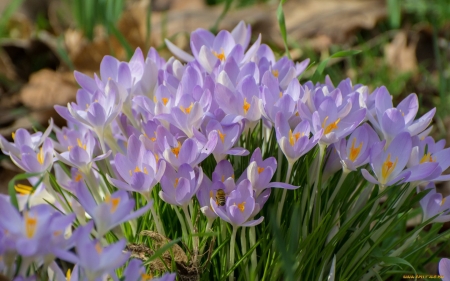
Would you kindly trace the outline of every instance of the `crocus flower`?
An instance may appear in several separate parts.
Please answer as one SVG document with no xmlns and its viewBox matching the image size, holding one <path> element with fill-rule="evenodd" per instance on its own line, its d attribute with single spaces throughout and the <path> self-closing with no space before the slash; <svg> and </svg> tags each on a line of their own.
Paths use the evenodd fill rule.
<svg viewBox="0 0 450 281">
<path fill-rule="evenodd" d="M 133 134 L 128 140 L 127 151 L 127 155 L 120 154 L 116 154 L 114 163 L 117 171 L 118 179 L 112 178 L 108 175 L 106 176 L 110 182 L 117 187 L 129 191 L 133 191 L 141 193 L 147 196 L 151 190 L 152 187 L 156 185 L 159 181 L 165 169 L 166 163 L 165 161 L 160 161 L 158 166 L 153 153 L 145 148 L 143 143 Z"/>
<path fill-rule="evenodd" d="M 71 138 L 72 133 L 68 134 L 69 142 L 71 145 L 67 149 L 69 150 L 60 154 L 56 154 L 56 157 L 62 162 L 70 166 L 75 167 L 82 171 L 83 173 L 87 174 L 92 167 L 92 163 L 98 161 L 102 160 L 106 158 L 110 155 L 111 151 L 109 151 L 96 157 L 93 156 L 96 152 L 96 141 L 94 137 L 89 130 L 82 138 Z M 73 134 L 77 135 L 75 131 Z"/>
<path fill-rule="evenodd" d="M 366 110 L 362 108 L 351 113 L 345 114 L 351 110 L 351 102 L 349 107 L 346 107 L 338 112 L 338 108 L 332 98 L 325 98 L 316 111 L 312 115 L 312 132 L 317 133 L 321 130 L 323 130 L 323 134 L 320 143 L 325 144 L 332 144 L 349 135 L 364 119 Z"/>
<path fill-rule="evenodd" d="M 195 59 L 210 73 L 211 73 L 216 65 L 226 61 L 228 58 L 233 58 L 240 63 L 244 63 L 250 60 L 260 45 L 260 36 L 244 56 L 244 51 L 249 44 L 251 31 L 249 26 L 246 27 L 245 23 L 241 21 L 231 33 L 222 29 L 217 36 L 204 29 L 198 29 L 191 33 L 191 40 L 190 44 L 193 57 L 177 47 L 166 39 L 165 42 L 169 49 L 179 58 L 189 62 Z"/>
<path fill-rule="evenodd" d="M 442 258 L 439 263 L 439 275 L 442 276 L 442 280 L 445 281 L 450 281 L 450 259 L 444 258 Z"/>
<path fill-rule="evenodd" d="M 49 125 L 44 133 L 38 132 L 31 134 L 26 130 L 21 128 L 16 131 L 17 132 L 12 133 L 13 143 L 9 142 L 0 134 L 0 147 L 4 155 L 14 155 L 18 158 L 20 158 L 21 152 L 21 148 L 24 146 L 31 148 L 31 150 L 36 151 L 47 138 L 51 132 L 53 128 L 53 119 L 50 119 Z"/>
<path fill-rule="evenodd" d="M 414 136 L 412 139 L 413 143 L 413 147 L 410 159 L 407 166 L 412 167 L 417 166 L 424 163 L 437 163 L 438 165 L 434 172 L 427 177 L 422 180 L 427 181 L 446 181 L 450 179 L 450 175 L 441 175 L 443 171 L 447 170 L 450 165 L 450 148 L 444 149 L 445 144 L 445 140 L 442 140 L 436 143 L 432 137 L 426 137 L 422 139 L 418 136 Z"/>
<path fill-rule="evenodd" d="M 374 130 L 367 124 L 363 124 L 356 129 L 350 136 L 348 140 L 343 139 L 338 143 L 335 144 L 336 150 L 341 160 L 343 168 L 348 170 L 355 171 L 359 167 L 369 162 L 370 158 L 369 159 L 371 149 L 377 149 L 377 151 L 381 151 L 383 143 L 381 143 L 378 136 Z M 374 146 L 375 143 L 378 143 L 378 145 Z M 378 152 L 374 152 L 375 155 Z"/>
<path fill-rule="evenodd" d="M 53 143 L 50 139 L 46 139 L 43 144 L 41 148 L 37 152 L 28 146 L 22 146 L 20 150 L 21 154 L 20 158 L 14 155 L 10 155 L 11 158 L 16 165 L 25 171 L 31 173 L 42 173 L 50 169 L 53 163 L 54 157 Z"/>
<path fill-rule="evenodd" d="M 135 203 L 134 199 L 130 199 L 128 193 L 122 189 L 112 194 L 105 197 L 103 202 L 96 203 L 84 182 L 80 181 L 76 187 L 76 195 L 80 203 L 89 215 L 91 216 L 95 223 L 96 229 L 98 233 L 98 237 L 101 237 L 116 226 L 117 226 L 125 222 L 142 215 L 149 210 L 153 202 L 149 201 L 147 205 L 134 212 Z"/>
<path fill-rule="evenodd" d="M 217 144 L 213 151 L 214 159 L 215 157 L 216 162 L 220 162 L 222 160 L 228 155 L 238 155 L 243 156 L 248 155 L 249 152 L 246 149 L 238 147 L 233 147 L 239 139 L 240 133 L 240 124 L 221 125 L 217 120 L 211 119 L 206 127 L 206 135 L 213 131 L 216 131 L 219 137 Z"/>
<path fill-rule="evenodd" d="M 0 196 L 0 213 L 9 219 L 7 220 L 0 220 L 0 228 L 5 235 L 1 238 L 1 243 L 4 252 L 16 252 L 22 256 L 33 259 L 59 257 L 69 261 L 74 261 L 73 255 L 67 251 L 70 247 L 70 243 L 64 237 L 65 230 L 73 221 L 75 217 L 74 215 L 65 216 L 56 212 L 50 205 L 46 204 L 37 205 L 26 210 L 21 214 L 4 198 Z"/>
<path fill-rule="evenodd" d="M 308 152 L 318 143 L 322 136 L 324 130 L 320 130 L 314 134 L 314 135 L 310 140 L 310 126 L 308 121 L 306 120 L 301 121 L 292 131 L 283 113 L 279 112 L 275 121 L 276 137 L 281 149 L 288 160 L 288 162 L 292 165 L 302 156 Z"/>
<path fill-rule="evenodd" d="M 431 122 L 436 110 L 435 108 L 431 110 L 423 116 L 417 120 L 414 120 L 418 111 L 418 99 L 416 94 L 411 94 L 398 104 L 397 108 L 393 107 L 391 96 L 385 87 L 381 87 L 376 93 L 375 102 L 375 116 L 368 114 L 369 121 L 373 125 L 375 129 L 379 131 L 389 143 L 396 135 L 402 132 L 409 132 L 413 136 L 423 132 L 428 127 Z"/>
<path fill-rule="evenodd" d="M 140 281 L 144 280 L 165 281 L 175 281 L 176 275 L 176 273 L 166 273 L 164 274 L 160 277 L 153 277 L 153 275 L 149 274 L 146 273 L 146 269 L 141 260 L 137 259 L 132 259 L 128 264 L 128 265 L 125 270 L 123 275 L 124 277 L 123 281 Z"/>
<path fill-rule="evenodd" d="M 254 226 L 262 222 L 264 218 L 263 216 L 256 220 L 247 221 L 252 217 L 255 206 L 255 200 L 253 196 L 253 192 L 252 185 L 249 180 L 245 179 L 239 183 L 236 189 L 232 191 L 226 200 L 225 206 L 220 206 L 216 203 L 215 198 L 210 198 L 210 203 L 213 211 L 223 220 L 235 226 Z"/>
<path fill-rule="evenodd" d="M 159 192 L 159 196 L 166 202 L 173 205 L 180 206 L 187 206 L 191 199 L 196 193 L 199 188 L 203 178 L 203 173 L 201 168 L 197 168 L 193 169 L 189 164 L 183 164 L 179 167 L 178 172 L 173 169 L 170 165 L 167 165 L 165 172 L 161 179 L 161 185 L 162 191 Z"/>
<path fill-rule="evenodd" d="M 81 227 L 82 229 L 76 242 L 76 250 L 78 257 L 78 261 L 77 263 L 82 273 L 86 276 L 88 280 L 97 280 L 97 278 L 105 276 L 107 274 L 111 276 L 115 276 L 115 269 L 123 265 L 128 259 L 130 255 L 129 253 L 124 253 L 126 241 L 122 239 L 115 243 L 105 247 L 101 245 L 100 241 L 90 239 L 90 234 L 92 227 L 92 223 Z"/>
<path fill-rule="evenodd" d="M 258 198 L 262 192 L 266 189 L 275 187 L 280 188 L 291 189 L 295 189 L 299 186 L 295 186 L 282 182 L 270 182 L 277 168 L 277 161 L 273 156 L 263 160 L 262 155 L 260 148 L 256 148 L 251 157 L 249 166 L 244 171 L 236 183 L 239 183 L 246 179 L 250 181 L 253 189 L 255 192 L 254 198 Z"/>
<path fill-rule="evenodd" d="M 208 134 L 208 138 L 206 143 L 201 142 L 196 138 L 190 138 L 186 140 L 182 143 L 179 141 L 175 141 L 174 136 L 168 136 L 166 131 L 162 127 L 158 127 L 157 132 L 158 137 L 160 142 L 162 142 L 160 146 L 164 149 L 162 154 L 165 160 L 172 165 L 173 168 L 178 169 L 181 165 L 185 163 L 189 164 L 193 167 L 197 165 L 213 152 L 219 138 L 217 131 L 212 131 Z"/>
<path fill-rule="evenodd" d="M 448 200 L 450 196 L 444 197 L 441 193 L 437 193 L 435 186 L 432 182 L 426 186 L 425 190 L 430 190 L 420 201 L 421 206 L 423 210 L 423 221 L 426 221 L 435 216 L 438 215 L 437 217 L 433 219 L 433 222 L 446 222 L 450 221 L 450 200 Z"/>
<path fill-rule="evenodd" d="M 394 138 L 389 146 L 377 154 L 377 152 L 373 151 L 371 153 L 371 166 L 374 173 L 375 177 L 370 174 L 367 170 L 363 169 L 361 170 L 364 177 L 370 182 L 384 186 L 389 186 L 400 181 L 405 182 L 409 182 L 421 180 L 430 175 L 438 165 L 437 163 L 426 163 L 404 170 L 405 167 L 411 154 L 412 144 L 411 137 L 407 131 L 399 134 Z"/>
</svg>

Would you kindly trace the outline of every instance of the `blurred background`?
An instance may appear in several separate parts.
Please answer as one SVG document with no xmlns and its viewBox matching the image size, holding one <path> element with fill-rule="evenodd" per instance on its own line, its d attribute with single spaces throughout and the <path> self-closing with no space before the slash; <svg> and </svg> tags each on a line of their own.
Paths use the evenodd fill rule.
<svg viewBox="0 0 450 281">
<path fill-rule="evenodd" d="M 182 48 L 189 51 L 189 33 L 198 28 L 204 28 L 216 32 L 221 29 L 231 30 L 241 19 L 252 25 L 253 42 L 261 32 L 262 42 L 272 47 L 279 56 L 285 55 L 285 48 L 277 18 L 278 1 L 261 0 L 44 0 L 0 0 L 0 134 L 11 140 L 11 133 L 20 128 L 40 130 L 47 126 L 49 118 L 54 118 L 57 125 L 63 126 L 64 122 L 53 109 L 54 104 L 64 105 L 74 99 L 78 86 L 73 77 L 73 69 L 92 75 L 99 70 L 100 62 L 104 55 L 110 54 L 127 61 L 138 46 L 147 54 L 150 47 L 155 47 L 165 59 L 171 56 L 164 44 L 164 38 L 168 38 Z M 316 64 L 337 51 L 346 50 L 362 50 L 360 54 L 350 57 L 330 60 L 323 75 L 329 75 L 336 85 L 341 79 L 349 77 L 355 83 L 366 84 L 372 89 L 384 84 L 395 98 L 394 104 L 413 91 L 419 95 L 422 114 L 432 108 L 437 107 L 433 133 L 434 137 L 450 139 L 447 129 L 450 125 L 449 97 L 450 81 L 449 57 L 450 53 L 450 0 L 287 0 L 283 7 L 287 32 L 287 40 L 290 56 L 297 62 L 309 57 Z M 9 180 L 19 172 L 5 155 L 0 154 L 0 192 L 5 189 Z M 308 80 L 315 71 L 314 66 L 302 76 L 302 81 Z"/>
</svg>

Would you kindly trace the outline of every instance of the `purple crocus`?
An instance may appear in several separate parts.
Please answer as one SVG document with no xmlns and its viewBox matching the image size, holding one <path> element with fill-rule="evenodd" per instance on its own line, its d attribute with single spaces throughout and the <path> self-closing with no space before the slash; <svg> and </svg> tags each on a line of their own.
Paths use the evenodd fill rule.
<svg viewBox="0 0 450 281">
<path fill-rule="evenodd" d="M 274 187 L 288 189 L 295 189 L 299 186 L 294 186 L 286 183 L 280 182 L 270 182 L 277 168 L 277 161 L 273 156 L 263 160 L 262 155 L 260 148 L 256 148 L 252 155 L 250 159 L 250 164 L 242 174 L 236 183 L 239 183 L 247 179 L 251 182 L 252 187 L 255 192 L 254 198 L 258 198 L 262 194 L 265 189 L 273 188 Z"/>
<path fill-rule="evenodd" d="M 336 150 L 341 160 L 342 166 L 345 169 L 352 171 L 356 171 L 357 168 L 369 162 L 370 158 L 370 150 L 382 151 L 384 143 L 381 143 L 377 134 L 369 125 L 365 123 L 357 128 L 350 136 L 348 140 L 343 139 L 338 143 L 335 144 Z M 377 152 L 372 153 L 377 155 Z M 378 143 L 377 146 L 373 144 Z"/>
<path fill-rule="evenodd" d="M 212 72 L 216 65 L 226 61 L 231 57 L 241 64 L 249 61 L 255 53 L 259 46 L 261 39 L 259 35 L 258 39 L 248 51 L 244 55 L 244 52 L 248 45 L 250 40 L 251 29 L 250 25 L 246 26 L 242 20 L 233 30 L 231 33 L 222 29 L 217 36 L 204 29 L 198 29 L 191 33 L 191 41 L 190 43 L 193 56 L 185 52 L 166 39 L 166 44 L 171 51 L 178 57 L 188 62 L 194 61 L 194 59 L 199 62 L 206 71 L 210 73 Z"/>
<path fill-rule="evenodd" d="M 116 171 L 117 179 L 111 177 L 107 175 L 109 181 L 118 188 L 129 191 L 138 192 L 148 197 L 152 187 L 156 185 L 159 181 L 165 169 L 166 162 L 162 160 L 157 164 L 154 154 L 150 151 L 146 150 L 143 143 L 133 134 L 128 140 L 127 151 L 127 155 L 120 154 L 116 154 L 114 162 Z"/>
<path fill-rule="evenodd" d="M 53 142 L 49 138 L 44 141 L 43 146 L 39 148 L 37 153 L 32 147 L 24 145 L 20 147 L 20 158 L 13 154 L 9 154 L 12 160 L 18 167 L 29 173 L 42 173 L 50 169 L 53 163 L 54 159 L 54 155 Z"/>
<path fill-rule="evenodd" d="M 308 152 L 318 143 L 322 136 L 324 130 L 320 130 L 314 134 L 314 135 L 310 140 L 310 126 L 308 121 L 306 120 L 301 121 L 295 128 L 294 130 L 291 130 L 290 126 L 283 113 L 279 112 L 277 115 L 275 122 L 276 136 L 280 147 L 287 159 L 290 164 L 292 165 L 302 156 Z"/>
<path fill-rule="evenodd" d="M 141 281 L 145 280 L 164 281 L 175 281 L 176 277 L 176 273 L 166 273 L 164 274 L 160 277 L 153 277 L 153 275 L 149 274 L 146 273 L 146 269 L 141 260 L 137 259 L 132 259 L 128 264 L 123 274 L 124 279 L 122 280 L 127 281 Z"/>
<path fill-rule="evenodd" d="M 80 181 L 75 188 L 76 188 L 76 195 L 80 203 L 89 215 L 91 216 L 95 223 L 96 229 L 98 233 L 98 237 L 101 237 L 116 226 L 142 215 L 149 210 L 153 202 L 149 201 L 147 205 L 138 210 L 133 212 L 135 205 L 135 199 L 130 199 L 128 193 L 124 190 L 119 190 L 112 194 L 105 197 L 103 202 L 96 203 L 84 182 Z"/>
<path fill-rule="evenodd" d="M 161 185 L 162 191 L 158 192 L 161 199 L 170 204 L 178 206 L 187 206 L 191 199 L 196 193 L 199 188 L 203 178 L 203 173 L 201 168 L 197 168 L 193 169 L 189 164 L 183 164 L 179 167 L 178 172 L 173 169 L 170 165 L 167 165 L 165 172 L 161 179 Z"/>
<path fill-rule="evenodd" d="M 380 87 L 376 94 L 375 101 L 375 116 L 368 114 L 369 120 L 376 130 L 380 132 L 389 143 L 398 133 L 405 132 L 409 132 L 412 136 L 417 135 L 425 130 L 431 122 L 436 110 L 435 108 L 431 110 L 423 116 L 417 120 L 414 120 L 418 111 L 418 99 L 416 94 L 411 94 L 398 104 L 397 108 L 393 107 L 391 96 L 385 87 Z"/>
<path fill-rule="evenodd" d="M 86 134 L 80 138 L 76 131 L 73 131 L 68 134 L 68 140 L 70 145 L 67 149 L 69 150 L 57 155 L 56 153 L 56 157 L 62 162 L 70 166 L 80 169 L 83 173 L 87 174 L 91 168 L 93 162 L 105 159 L 110 155 L 111 151 L 109 151 L 96 157 L 94 157 L 96 150 L 96 141 L 94 137 L 90 131 L 86 132 Z M 73 135 L 78 138 L 72 138 L 72 134 Z"/>
<path fill-rule="evenodd" d="M 439 275 L 442 276 L 442 281 L 450 281 L 450 259 L 446 258 L 442 258 L 439 263 Z"/>
<path fill-rule="evenodd" d="M 351 113 L 351 103 L 339 111 L 334 100 L 330 97 L 326 97 L 323 101 L 312 115 L 312 132 L 317 133 L 321 130 L 323 130 L 323 134 L 320 143 L 328 145 L 334 143 L 347 136 L 362 122 L 367 111 L 363 108 L 359 109 Z"/>
<path fill-rule="evenodd" d="M 202 212 L 208 219 L 209 220 L 213 221 L 217 216 L 212 209 L 211 205 L 210 204 L 210 198 L 215 198 L 217 190 L 221 189 L 225 190 L 225 187 L 224 187 L 222 182 L 216 182 L 213 186 L 213 184 L 209 178 L 205 175 L 203 175 L 203 178 L 199 188 L 196 195 L 199 202 L 200 208 Z"/>
<path fill-rule="evenodd" d="M 247 221 L 252 218 L 252 217 L 255 206 L 255 200 L 253 196 L 253 191 L 251 182 L 249 180 L 245 179 L 238 184 L 236 190 L 233 190 L 227 198 L 226 201 L 225 206 L 220 206 L 216 203 L 215 198 L 210 198 L 210 204 L 214 212 L 223 220 L 231 224 L 235 227 L 242 226 L 254 226 L 262 222 L 264 218 L 263 216 L 256 220 Z"/>
<path fill-rule="evenodd" d="M 53 119 L 50 119 L 49 125 L 44 133 L 38 132 L 31 134 L 26 130 L 21 128 L 12 134 L 13 143 L 9 142 L 0 134 L 0 147 L 4 155 L 14 155 L 19 158 L 21 154 L 21 149 L 24 145 L 28 147 L 35 151 L 38 150 L 39 146 L 45 141 L 51 132 L 53 128 Z"/>
<path fill-rule="evenodd" d="M 428 136 L 421 140 L 419 136 L 414 136 L 412 139 L 413 147 L 410 159 L 407 166 L 412 167 L 417 166 L 424 163 L 437 163 L 438 165 L 434 172 L 422 180 L 429 181 L 446 181 L 450 179 L 450 175 L 442 175 L 442 172 L 446 170 L 450 165 L 450 148 L 444 149 L 445 145 L 445 139 L 438 142 L 435 142 L 433 138 Z"/>
<path fill-rule="evenodd" d="M 217 121 L 213 119 L 211 119 L 206 127 L 206 135 L 213 131 L 217 132 L 219 139 L 216 146 L 213 151 L 214 159 L 215 157 L 216 162 L 220 162 L 222 160 L 228 155 L 236 155 L 243 156 L 248 155 L 249 152 L 246 149 L 238 147 L 233 147 L 239 139 L 240 133 L 240 124 L 222 125 Z"/>
<path fill-rule="evenodd" d="M 178 141 L 172 136 L 167 135 L 168 132 L 160 126 L 156 131 L 161 145 L 158 145 L 163 148 L 163 156 L 166 161 L 171 164 L 173 168 L 178 169 L 182 164 L 187 163 L 194 167 L 197 165 L 213 152 L 219 138 L 217 131 L 212 131 L 208 134 L 208 138 L 206 142 L 201 142 L 196 138 L 189 138 L 182 143 Z"/>
<path fill-rule="evenodd" d="M 0 220 L 0 229 L 4 236 L 0 238 L 0 245 L 3 247 L 2 251 L 12 253 L 16 252 L 24 257 L 28 257 L 32 259 L 40 258 L 44 258 L 52 260 L 56 256 L 71 262 L 74 261 L 74 256 L 68 250 L 71 246 L 71 242 L 64 237 L 65 231 L 71 224 L 75 218 L 73 214 L 66 216 L 56 212 L 50 205 L 46 204 L 38 205 L 25 210 L 21 214 L 4 198 L 0 196 L 0 213 L 9 219 Z"/>
<path fill-rule="evenodd" d="M 433 217 L 437 215 L 432 222 L 438 222 L 442 223 L 450 221 L 450 200 L 448 200 L 450 196 L 444 197 L 441 193 L 437 193 L 434 183 L 430 183 L 426 186 L 425 190 L 431 190 L 420 200 L 420 204 L 423 210 L 423 221 L 426 221 Z"/>
<path fill-rule="evenodd" d="M 97 280 L 97 278 L 105 276 L 107 274 L 115 277 L 115 271 L 118 267 L 122 266 L 128 259 L 130 255 L 129 253 L 123 253 L 127 242 L 123 239 L 118 241 L 105 247 L 101 244 L 99 240 L 90 240 L 90 233 L 92 229 L 92 224 L 82 226 L 79 236 L 75 243 L 78 259 L 77 263 L 80 268 L 80 270 L 87 279 L 88 280 Z"/>
<path fill-rule="evenodd" d="M 412 146 L 412 142 L 410 134 L 408 132 L 404 132 L 397 135 L 388 146 L 388 147 L 378 153 L 375 151 L 371 151 L 371 166 L 374 173 L 375 177 L 370 174 L 365 168 L 361 170 L 364 177 L 370 182 L 384 186 L 389 186 L 397 182 L 409 182 L 421 180 L 430 175 L 438 165 L 437 163 L 426 163 L 404 170 L 405 167 L 411 154 Z"/>
</svg>

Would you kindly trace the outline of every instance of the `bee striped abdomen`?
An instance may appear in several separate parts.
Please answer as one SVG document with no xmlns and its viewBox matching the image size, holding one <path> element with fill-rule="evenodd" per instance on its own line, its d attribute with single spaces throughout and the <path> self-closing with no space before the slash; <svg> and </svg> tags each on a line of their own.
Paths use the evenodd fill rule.
<svg viewBox="0 0 450 281">
<path fill-rule="evenodd" d="M 219 189 L 216 194 L 216 201 L 219 206 L 224 206 L 225 204 L 225 193 L 223 189 Z"/>
</svg>

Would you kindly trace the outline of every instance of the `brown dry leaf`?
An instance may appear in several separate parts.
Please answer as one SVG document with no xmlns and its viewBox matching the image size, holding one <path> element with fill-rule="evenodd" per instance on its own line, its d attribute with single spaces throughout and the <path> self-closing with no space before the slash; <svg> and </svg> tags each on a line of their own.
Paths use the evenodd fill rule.
<svg viewBox="0 0 450 281">
<path fill-rule="evenodd" d="M 393 68 L 401 72 L 414 72 L 417 70 L 416 47 L 417 43 L 416 41 L 412 42 L 408 45 L 407 39 L 407 35 L 405 31 L 399 31 L 395 36 L 392 42 L 386 45 L 384 49 L 385 58 L 388 65 Z"/>
<path fill-rule="evenodd" d="M 20 92 L 21 101 L 26 106 L 34 110 L 38 110 L 51 108 L 55 105 L 65 105 L 69 102 L 74 100 L 75 98 L 78 87 L 73 76 L 73 72 L 62 72 L 62 73 L 47 69 L 43 69 L 31 75 L 29 83 L 22 88 Z"/>
</svg>

